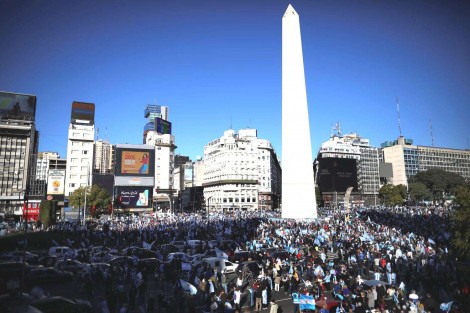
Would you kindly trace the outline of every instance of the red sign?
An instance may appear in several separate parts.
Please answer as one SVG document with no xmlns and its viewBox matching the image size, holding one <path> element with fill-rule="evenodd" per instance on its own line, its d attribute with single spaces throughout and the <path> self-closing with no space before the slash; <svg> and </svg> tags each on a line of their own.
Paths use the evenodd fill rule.
<svg viewBox="0 0 470 313">
<path fill-rule="evenodd" d="M 27 208 L 26 203 L 24 203 L 23 208 L 23 218 L 25 218 L 28 220 L 38 220 L 39 212 L 39 204 L 37 203 L 29 203 Z"/>
</svg>

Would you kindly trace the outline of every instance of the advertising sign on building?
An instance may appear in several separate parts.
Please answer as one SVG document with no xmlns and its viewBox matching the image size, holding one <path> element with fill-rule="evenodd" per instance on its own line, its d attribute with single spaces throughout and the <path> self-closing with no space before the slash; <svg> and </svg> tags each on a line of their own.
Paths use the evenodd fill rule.
<svg viewBox="0 0 470 313">
<path fill-rule="evenodd" d="M 154 177 L 141 177 L 121 176 L 115 176 L 114 179 L 114 185 L 117 186 L 153 186 L 154 184 Z"/>
<path fill-rule="evenodd" d="M 36 102 L 36 96 L 30 95 L 19 94 L 6 92 L 0 92 L 0 119 L 15 119 L 33 121 L 35 120 Z"/>
<path fill-rule="evenodd" d="M 154 150 L 133 149 L 121 148 L 116 148 L 116 176 L 154 176 L 154 164 L 155 154 Z"/>
<path fill-rule="evenodd" d="M 159 117 L 156 117 L 155 120 L 155 129 L 157 133 L 164 134 L 171 134 L 172 130 L 172 123 L 163 119 Z"/>
<path fill-rule="evenodd" d="M 71 119 L 72 123 L 88 124 L 93 125 L 94 123 L 95 106 L 93 103 L 89 103 L 79 102 L 73 101 L 72 106 Z"/>
<path fill-rule="evenodd" d="M 131 186 L 127 187 L 116 187 L 116 194 L 120 201 L 122 208 L 130 209 L 135 208 L 152 208 L 152 187 L 134 187 Z"/>
<path fill-rule="evenodd" d="M 48 176 L 47 187 L 47 194 L 50 195 L 60 195 L 64 194 L 65 186 L 65 170 L 49 170 Z"/>
</svg>

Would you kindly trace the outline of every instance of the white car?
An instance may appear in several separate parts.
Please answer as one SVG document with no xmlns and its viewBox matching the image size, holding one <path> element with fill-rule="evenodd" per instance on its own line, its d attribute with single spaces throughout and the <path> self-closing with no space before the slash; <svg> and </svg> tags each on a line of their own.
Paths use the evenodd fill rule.
<svg viewBox="0 0 470 313">
<path fill-rule="evenodd" d="M 195 267 L 201 264 L 202 264 L 202 260 L 208 256 L 204 254 L 196 254 L 191 256 L 191 262 L 190 262 L 192 267 Z"/>
<path fill-rule="evenodd" d="M 205 249 L 206 245 L 206 243 L 204 241 L 200 240 L 187 240 L 187 245 L 190 249 L 194 249 L 202 245 L 202 248 Z"/>
<path fill-rule="evenodd" d="M 191 262 L 192 258 L 188 254 L 181 252 L 179 252 L 169 253 L 166 259 L 167 262 L 170 262 L 175 259 L 178 259 L 184 262 L 189 263 Z"/>
<path fill-rule="evenodd" d="M 48 254 L 49 256 L 66 257 L 71 258 L 75 256 L 75 252 L 72 248 L 65 246 L 55 246 L 50 248 Z"/>
<path fill-rule="evenodd" d="M 210 266 L 210 267 L 214 268 L 214 270 L 218 272 L 219 271 L 226 274 L 233 273 L 235 273 L 236 267 L 237 269 L 238 264 L 233 263 L 223 258 L 215 257 L 209 257 L 203 259 L 203 265 L 206 264 L 206 266 Z"/>
</svg>

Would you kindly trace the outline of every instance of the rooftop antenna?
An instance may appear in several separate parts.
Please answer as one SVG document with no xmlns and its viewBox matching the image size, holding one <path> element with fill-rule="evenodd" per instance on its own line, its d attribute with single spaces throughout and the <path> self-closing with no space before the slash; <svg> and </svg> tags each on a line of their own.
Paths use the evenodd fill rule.
<svg viewBox="0 0 470 313">
<path fill-rule="evenodd" d="M 107 132 L 107 126 L 105 126 L 105 135 L 104 139 L 107 141 L 108 141 Z"/>
<path fill-rule="evenodd" d="M 400 118 L 399 104 L 399 100 L 397 96 L 397 114 L 398 120 L 399 134 L 401 138 L 402 136 L 402 132 Z"/>
<path fill-rule="evenodd" d="M 230 122 L 230 129 L 232 130 L 233 129 L 232 126 L 232 117 L 231 115 Z"/>
<path fill-rule="evenodd" d="M 99 139 L 99 128 L 96 128 L 95 135 L 96 136 L 95 141 L 98 141 Z"/>
<path fill-rule="evenodd" d="M 432 147 L 434 147 L 434 142 L 433 131 L 431 118 L 429 121 L 430 131 L 432 143 Z"/>
</svg>

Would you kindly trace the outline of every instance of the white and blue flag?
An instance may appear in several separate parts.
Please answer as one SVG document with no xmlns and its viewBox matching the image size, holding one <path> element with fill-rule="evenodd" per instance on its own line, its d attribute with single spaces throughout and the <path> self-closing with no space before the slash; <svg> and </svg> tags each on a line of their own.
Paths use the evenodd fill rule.
<svg viewBox="0 0 470 313">
<path fill-rule="evenodd" d="M 302 310 L 315 310 L 315 302 L 314 297 L 309 295 L 305 295 L 301 294 L 300 296 L 299 303 L 299 309 Z"/>
</svg>

